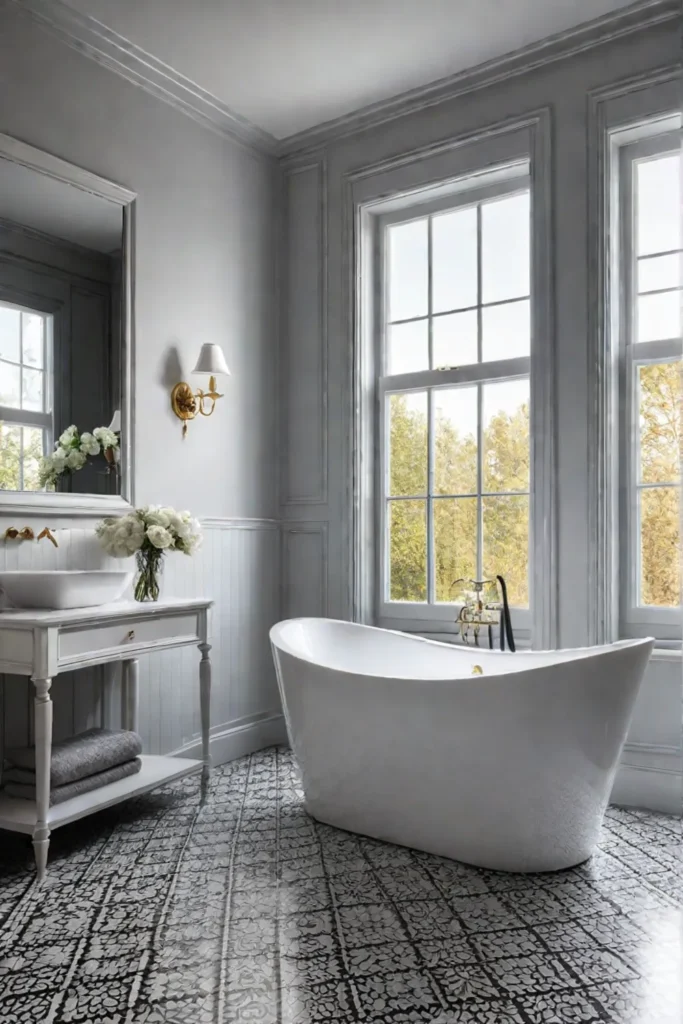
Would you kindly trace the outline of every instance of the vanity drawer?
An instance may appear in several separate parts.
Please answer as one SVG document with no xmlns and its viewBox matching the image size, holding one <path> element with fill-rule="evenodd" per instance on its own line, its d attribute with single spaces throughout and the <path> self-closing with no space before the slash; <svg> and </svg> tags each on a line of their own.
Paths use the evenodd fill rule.
<svg viewBox="0 0 683 1024">
<path fill-rule="evenodd" d="M 132 622 L 124 622 L 83 629 L 66 630 L 60 633 L 59 644 L 59 661 L 63 662 L 89 654 L 95 655 L 99 652 L 110 652 L 130 648 L 132 657 L 135 653 L 143 653 L 146 648 L 163 646 L 165 640 L 169 644 L 176 642 L 190 642 L 198 640 L 198 625 L 197 614 L 185 614 Z"/>
</svg>

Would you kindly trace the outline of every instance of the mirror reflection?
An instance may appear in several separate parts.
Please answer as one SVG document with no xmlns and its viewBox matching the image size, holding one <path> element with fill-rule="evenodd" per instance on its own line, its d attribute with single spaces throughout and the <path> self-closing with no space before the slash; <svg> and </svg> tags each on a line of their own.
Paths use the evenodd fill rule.
<svg viewBox="0 0 683 1024">
<path fill-rule="evenodd" d="M 104 494 L 120 494 L 119 456 L 121 392 L 123 241 L 123 207 L 9 160 L 0 158 L 0 491 L 46 491 Z"/>
</svg>

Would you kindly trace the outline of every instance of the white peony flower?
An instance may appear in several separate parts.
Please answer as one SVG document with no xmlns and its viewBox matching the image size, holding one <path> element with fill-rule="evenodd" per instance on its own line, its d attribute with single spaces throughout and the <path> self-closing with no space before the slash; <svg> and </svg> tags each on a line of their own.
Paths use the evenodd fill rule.
<svg viewBox="0 0 683 1024">
<path fill-rule="evenodd" d="M 74 449 L 68 453 L 66 457 L 66 464 L 67 468 L 73 471 L 80 470 L 85 464 L 87 460 L 87 456 L 82 452 L 77 449 Z"/>
<path fill-rule="evenodd" d="M 168 510 L 157 506 L 150 506 L 145 512 L 144 519 L 148 526 L 159 526 L 167 529 L 171 524 L 171 517 Z"/>
<path fill-rule="evenodd" d="M 128 557 L 134 554 L 141 548 L 145 538 L 145 530 L 143 524 L 134 512 L 121 518 L 108 518 L 99 524 L 96 532 L 106 552 L 118 558 Z"/>
<path fill-rule="evenodd" d="M 146 536 L 155 548 L 162 550 L 172 547 L 174 543 L 174 539 L 171 533 L 161 525 L 150 525 L 146 532 Z"/>
<path fill-rule="evenodd" d="M 72 424 L 59 436 L 58 444 L 63 448 L 70 448 L 74 439 L 78 433 L 77 427 Z"/>
<path fill-rule="evenodd" d="M 57 473 L 63 472 L 66 467 L 68 453 L 63 449 L 59 448 L 53 453 L 48 458 Z"/>
<path fill-rule="evenodd" d="M 93 433 L 94 437 L 99 443 L 103 449 L 112 448 L 118 448 L 119 444 L 118 437 L 114 432 L 105 427 L 99 427 L 94 429 Z"/>
<path fill-rule="evenodd" d="M 97 456 L 100 452 L 100 444 L 93 434 L 86 432 L 80 435 L 80 451 L 86 455 Z"/>
</svg>

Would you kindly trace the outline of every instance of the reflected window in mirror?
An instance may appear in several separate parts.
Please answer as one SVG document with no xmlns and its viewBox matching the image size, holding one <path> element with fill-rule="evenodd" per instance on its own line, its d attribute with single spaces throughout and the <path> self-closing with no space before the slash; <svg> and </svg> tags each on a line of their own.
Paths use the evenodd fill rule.
<svg viewBox="0 0 683 1024">
<path fill-rule="evenodd" d="M 120 204 L 11 160 L 0 159 L 0 491 L 50 491 L 103 495 L 120 494 L 118 463 L 90 450 L 82 461 L 78 455 L 54 478 L 45 483 L 40 476 L 41 459 L 52 454 L 60 437 L 73 423 L 80 435 L 108 425 L 122 404 L 123 209 Z"/>
<path fill-rule="evenodd" d="M 52 315 L 0 301 L 0 490 L 33 491 L 41 489 L 39 470 L 41 458 L 52 449 L 54 441 L 54 425 L 52 405 Z"/>
</svg>

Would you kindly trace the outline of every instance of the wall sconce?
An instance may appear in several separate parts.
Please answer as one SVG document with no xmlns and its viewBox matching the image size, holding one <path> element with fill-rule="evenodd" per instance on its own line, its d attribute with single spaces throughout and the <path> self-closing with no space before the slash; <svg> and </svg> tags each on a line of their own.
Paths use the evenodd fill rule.
<svg viewBox="0 0 683 1024">
<path fill-rule="evenodd" d="M 209 416 L 213 413 L 217 399 L 224 397 L 216 391 L 216 375 L 230 375 L 230 371 L 220 346 L 215 344 L 203 344 L 201 348 L 197 362 L 192 373 L 206 373 L 210 374 L 209 387 L 207 393 L 198 388 L 195 394 L 187 383 L 183 382 L 176 384 L 171 393 L 171 405 L 174 413 L 183 423 L 182 436 L 186 436 L 188 423 L 198 415 Z M 208 400 L 212 403 L 207 412 L 205 405 Z"/>
</svg>

